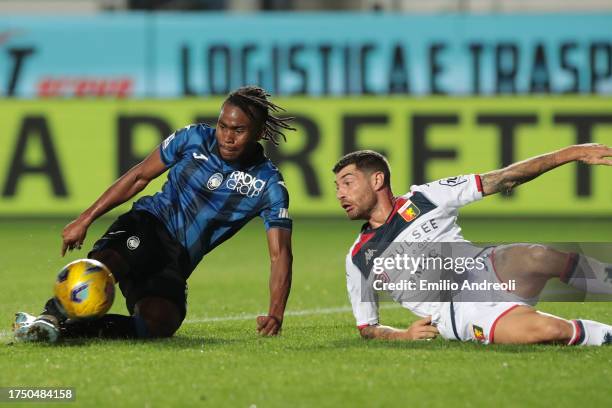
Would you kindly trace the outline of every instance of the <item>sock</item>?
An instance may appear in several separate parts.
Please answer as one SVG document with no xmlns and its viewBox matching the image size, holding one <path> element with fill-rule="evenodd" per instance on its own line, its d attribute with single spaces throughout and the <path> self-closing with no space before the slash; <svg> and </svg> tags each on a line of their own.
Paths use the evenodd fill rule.
<svg viewBox="0 0 612 408">
<path fill-rule="evenodd" d="M 560 276 L 560 280 L 565 283 L 585 292 L 595 294 L 612 294 L 612 264 L 607 264 L 590 257 L 572 252 L 568 257 L 567 265 L 565 270 Z"/>
<path fill-rule="evenodd" d="M 41 314 L 42 315 L 49 315 L 55 317 L 59 323 L 63 323 L 66 319 L 66 317 L 61 311 L 59 307 L 55 298 L 50 298 L 46 303 Z"/>
<path fill-rule="evenodd" d="M 612 344 L 612 326 L 594 321 L 581 319 L 579 319 L 569 321 L 573 324 L 573 333 L 572 337 L 568 343 L 568 345 L 600 346 L 606 344 Z"/>
<path fill-rule="evenodd" d="M 144 338 L 148 337 L 148 331 L 144 320 L 138 316 L 127 316 L 112 314 L 107 314 L 98 319 L 84 320 L 67 320 L 61 327 L 61 334 L 63 338 L 96 338 L 119 339 L 127 339 Z"/>
</svg>

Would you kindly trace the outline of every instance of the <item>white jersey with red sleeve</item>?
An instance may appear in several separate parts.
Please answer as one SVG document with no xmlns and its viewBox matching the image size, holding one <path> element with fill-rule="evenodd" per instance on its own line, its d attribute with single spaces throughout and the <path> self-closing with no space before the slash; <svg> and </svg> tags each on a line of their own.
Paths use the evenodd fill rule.
<svg viewBox="0 0 612 408">
<path fill-rule="evenodd" d="M 435 242 L 453 242 L 466 241 L 461 234 L 461 229 L 456 222 L 459 208 L 472 202 L 480 200 L 483 196 L 480 175 L 466 175 L 447 178 L 421 185 L 413 185 L 408 193 L 401 197 L 410 201 L 417 201 L 410 198 L 420 193 L 437 208 L 422 215 L 418 221 L 406 228 L 406 234 L 398 234 L 396 241 L 410 241 L 417 242 L 425 240 Z M 432 222 L 429 220 L 434 220 L 435 228 L 427 228 L 427 224 Z"/>
<path fill-rule="evenodd" d="M 466 242 L 461 233 L 461 229 L 456 222 L 459 208 L 483 197 L 480 175 L 468 175 L 447 178 L 421 185 L 411 187 L 409 192 L 395 199 L 393 210 L 384 224 L 372 230 L 366 223 L 346 258 L 346 266 L 347 288 L 357 326 L 378 324 L 378 297 L 371 285 L 373 278 L 370 273 L 374 257 L 393 257 L 393 251 L 403 250 L 420 242 Z M 433 316 L 443 307 L 442 302 L 411 302 L 401 301 L 401 305 L 419 316 Z M 406 245 L 392 245 L 401 243 Z"/>
</svg>

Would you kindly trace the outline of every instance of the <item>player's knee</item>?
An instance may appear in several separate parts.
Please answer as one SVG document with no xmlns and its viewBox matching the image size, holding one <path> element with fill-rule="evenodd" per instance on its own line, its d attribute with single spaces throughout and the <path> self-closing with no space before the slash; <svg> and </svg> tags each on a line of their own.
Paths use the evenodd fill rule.
<svg viewBox="0 0 612 408">
<path fill-rule="evenodd" d="M 164 321 L 157 320 L 145 319 L 145 322 L 147 326 L 148 332 L 149 337 L 154 338 L 165 338 L 173 336 L 178 329 L 178 325 Z"/>
<path fill-rule="evenodd" d="M 122 258 L 120 254 L 113 250 L 108 249 L 95 252 L 91 253 L 91 258 L 97 260 L 105 265 L 111 272 L 115 278 L 116 281 L 120 281 L 122 277 L 126 275 L 129 267 L 125 260 Z"/>
<path fill-rule="evenodd" d="M 165 299 L 161 298 L 145 298 L 137 303 L 135 309 L 135 313 L 144 320 L 146 326 L 148 337 L 157 338 L 170 337 L 179 329 L 181 322 L 180 313 L 177 306 Z"/>
<path fill-rule="evenodd" d="M 534 272 L 545 270 L 546 263 L 550 256 L 549 248 L 543 245 L 534 244 L 528 246 L 526 254 L 527 266 Z"/>
</svg>

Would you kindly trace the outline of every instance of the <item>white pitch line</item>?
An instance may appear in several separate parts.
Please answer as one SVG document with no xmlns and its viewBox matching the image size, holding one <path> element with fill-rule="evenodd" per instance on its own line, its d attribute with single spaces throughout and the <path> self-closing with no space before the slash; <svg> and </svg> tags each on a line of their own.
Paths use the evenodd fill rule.
<svg viewBox="0 0 612 408">
<path fill-rule="evenodd" d="M 319 315 L 343 313 L 352 311 L 352 308 L 348 306 L 341 306 L 341 307 L 309 309 L 301 310 L 290 310 L 285 312 L 285 316 L 302 316 Z M 230 321 L 239 321 L 256 319 L 260 314 L 241 314 L 239 315 L 190 319 L 189 319 L 184 322 L 184 324 L 211 323 Z M 12 331 L 0 331 L 0 339 L 12 336 Z M 389 309 L 398 308 L 400 305 L 380 305 L 379 309 Z"/>
<path fill-rule="evenodd" d="M 285 312 L 284 316 L 303 316 L 318 315 L 342 313 L 353 311 L 350 306 L 341 306 L 343 307 L 322 308 L 299 310 L 290 310 Z M 189 319 L 184 322 L 186 324 L 207 323 L 230 321 L 250 320 L 255 319 L 260 315 L 265 314 L 255 314 L 251 315 L 243 314 L 231 316 L 201 318 Z M 387 309 L 398 308 L 400 305 L 381 305 L 379 309 Z"/>
</svg>

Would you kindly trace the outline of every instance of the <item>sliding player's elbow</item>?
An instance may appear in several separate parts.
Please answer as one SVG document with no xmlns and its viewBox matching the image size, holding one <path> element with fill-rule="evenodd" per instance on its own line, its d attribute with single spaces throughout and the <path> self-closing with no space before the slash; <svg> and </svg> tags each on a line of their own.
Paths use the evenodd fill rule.
<svg viewBox="0 0 612 408">
<path fill-rule="evenodd" d="M 152 180 L 144 177 L 137 176 L 134 181 L 133 184 L 133 190 L 136 194 L 140 192 L 145 189 L 148 185 L 150 182 Z"/>
<path fill-rule="evenodd" d="M 370 337 L 366 334 L 364 329 L 362 328 L 358 328 L 359 333 L 361 338 L 364 339 L 369 339 Z"/>
<path fill-rule="evenodd" d="M 358 326 L 358 328 L 360 335 L 363 339 L 371 339 L 375 337 L 374 334 L 375 326 L 367 325 L 365 326 Z"/>
</svg>

